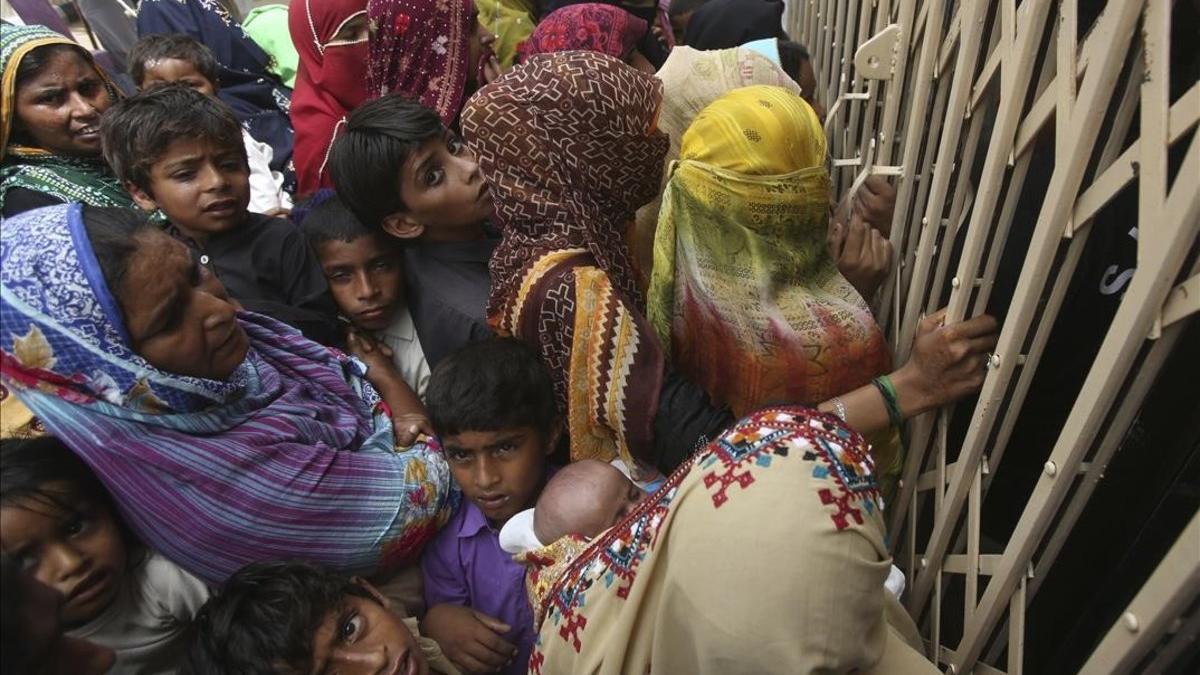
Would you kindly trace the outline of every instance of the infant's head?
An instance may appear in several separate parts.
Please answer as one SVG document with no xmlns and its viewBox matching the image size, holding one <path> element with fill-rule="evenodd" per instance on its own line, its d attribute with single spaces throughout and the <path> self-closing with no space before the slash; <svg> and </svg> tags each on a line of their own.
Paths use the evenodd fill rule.
<svg viewBox="0 0 1200 675">
<path fill-rule="evenodd" d="M 549 544 L 568 534 L 577 534 L 592 538 L 617 523 L 647 496 L 644 492 L 615 467 L 610 464 L 594 460 L 583 460 L 571 464 L 558 471 L 544 488 L 536 504 L 533 527 L 537 540 Z"/>
</svg>

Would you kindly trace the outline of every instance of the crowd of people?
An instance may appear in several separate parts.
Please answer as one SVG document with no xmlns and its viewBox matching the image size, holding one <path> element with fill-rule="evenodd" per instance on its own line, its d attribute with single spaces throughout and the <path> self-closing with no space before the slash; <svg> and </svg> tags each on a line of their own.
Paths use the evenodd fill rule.
<svg viewBox="0 0 1200 675">
<path fill-rule="evenodd" d="M 88 49 L 42 25 L 0 25 L 0 405 L 0 504 L 4 672 L 121 673 L 935 673 L 901 604 L 882 517 L 904 459 L 904 421 L 978 390 L 998 328 L 989 316 L 949 324 L 941 312 L 923 318 L 906 363 L 896 365 L 870 307 L 892 264 L 893 186 L 872 177 L 852 194 L 832 195 L 820 93 L 807 51 L 784 33 L 780 0 L 478 0 L 298 0 L 239 22 L 216 0 L 141 0 L 126 72 L 106 71 Z"/>
</svg>

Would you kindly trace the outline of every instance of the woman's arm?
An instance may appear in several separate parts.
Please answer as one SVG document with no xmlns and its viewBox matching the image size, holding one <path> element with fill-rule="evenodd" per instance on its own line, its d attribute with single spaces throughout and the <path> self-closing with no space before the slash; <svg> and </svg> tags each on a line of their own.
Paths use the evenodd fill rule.
<svg viewBox="0 0 1200 675">
<path fill-rule="evenodd" d="M 907 419 L 954 401 L 978 390 L 986 377 L 987 353 L 996 346 L 998 325 L 995 319 L 986 315 L 948 326 L 944 325 L 945 309 L 921 319 L 909 361 L 890 375 L 901 415 Z M 818 410 L 841 415 L 836 402 L 843 404 L 846 425 L 865 435 L 890 426 L 889 413 L 882 394 L 872 383 L 821 403 Z"/>
</svg>

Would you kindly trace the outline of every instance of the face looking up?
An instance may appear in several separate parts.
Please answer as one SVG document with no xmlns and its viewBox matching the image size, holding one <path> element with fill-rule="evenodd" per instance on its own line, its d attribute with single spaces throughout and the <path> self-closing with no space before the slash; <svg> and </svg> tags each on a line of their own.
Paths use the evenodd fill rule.
<svg viewBox="0 0 1200 675">
<path fill-rule="evenodd" d="M 250 196 L 248 166 L 241 137 L 220 145 L 208 139 L 181 138 L 172 142 L 150 168 L 147 191 L 129 182 L 126 187 L 139 207 L 147 211 L 161 209 L 183 233 L 202 244 L 208 235 L 225 232 L 239 225 L 245 220 Z"/>
<path fill-rule="evenodd" d="M 553 450 L 557 441 L 557 432 L 548 439 L 534 427 L 517 427 L 495 431 L 465 431 L 442 439 L 445 454 L 454 477 L 467 499 L 473 502 L 494 526 L 499 527 L 513 515 L 531 506 L 536 499 L 546 471 L 546 458 Z"/>
<path fill-rule="evenodd" d="M 358 583 L 369 597 L 347 594 L 341 606 L 328 614 L 317 628 L 312 640 L 312 666 L 309 672 L 315 675 L 374 675 L 384 673 L 388 675 L 425 675 L 429 672 L 428 665 L 420 648 L 400 617 L 389 609 L 389 603 L 376 589 L 366 582 L 359 579 Z"/>
<path fill-rule="evenodd" d="M 487 184 L 484 180 L 474 155 L 458 137 L 447 130 L 442 136 L 428 139 L 410 156 L 402 168 L 399 183 L 400 196 L 408 210 L 387 216 L 381 221 L 384 230 L 396 237 L 408 239 L 424 236 L 428 241 L 457 241 L 478 238 L 483 222 L 492 216 L 493 205 Z"/>
<path fill-rule="evenodd" d="M 236 310 L 219 281 L 195 259 L 187 247 L 164 233 L 153 231 L 138 236 L 139 247 L 132 256 L 121 288 L 114 290 L 122 309 L 133 349 L 155 367 L 166 372 L 215 380 L 226 380 L 244 360 L 249 347 L 248 337 L 236 319 Z"/>
<path fill-rule="evenodd" d="M 116 522 L 108 507 L 84 496 L 71 481 L 50 481 L 39 486 L 40 494 L 13 500 L 0 506 L 0 543 L 5 553 L 13 557 L 24 571 L 63 596 L 61 620 L 69 628 L 80 626 L 95 618 L 112 603 L 121 586 L 126 568 L 126 547 Z"/>
<path fill-rule="evenodd" d="M 24 136 L 23 141 L 55 154 L 77 157 L 97 157 L 101 151 L 99 127 L 100 115 L 112 105 L 110 93 L 94 67 L 77 49 L 65 48 L 55 50 L 40 70 L 16 90 L 15 101 L 16 131 Z"/>
<path fill-rule="evenodd" d="M 386 329 L 392 321 L 396 311 L 403 301 L 404 284 L 400 256 L 395 244 L 382 235 L 360 236 L 350 242 L 328 241 L 317 244 L 316 250 L 332 294 L 340 312 L 352 321 L 357 328 L 368 331 L 378 331 Z"/>
<path fill-rule="evenodd" d="M 208 96 L 216 96 L 216 85 L 197 70 L 192 62 L 180 59 L 169 58 L 145 62 L 143 80 L 140 84 L 140 89 L 147 89 L 157 84 L 177 82 Z"/>
</svg>

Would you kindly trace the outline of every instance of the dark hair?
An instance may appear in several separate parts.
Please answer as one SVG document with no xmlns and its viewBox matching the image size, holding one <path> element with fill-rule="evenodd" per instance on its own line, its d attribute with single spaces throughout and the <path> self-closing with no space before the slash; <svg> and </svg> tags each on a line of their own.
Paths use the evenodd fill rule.
<svg viewBox="0 0 1200 675">
<path fill-rule="evenodd" d="M 357 218 L 344 204 L 338 196 L 334 194 L 308 207 L 300 226 L 310 246 L 314 248 L 320 244 L 332 241 L 349 243 L 359 238 L 379 234 L 378 230 L 370 229 L 363 225 Z M 393 239 L 388 237 L 389 242 Z"/>
<path fill-rule="evenodd" d="M 189 63 L 215 87 L 219 86 L 220 67 L 215 57 L 209 48 L 187 34 L 155 34 L 140 38 L 130 51 L 128 57 L 130 75 L 138 87 L 142 87 L 147 63 L 168 59 L 175 59 Z"/>
<path fill-rule="evenodd" d="M 99 73 L 99 69 L 89 52 L 78 44 L 55 43 L 36 47 L 23 56 L 17 66 L 14 79 L 14 96 L 19 89 L 30 80 L 38 76 L 58 54 L 69 52 L 75 52 L 89 64 Z M 10 136 L 10 142 L 27 145 L 32 143 L 19 118 L 14 115 Z"/>
<path fill-rule="evenodd" d="M 22 673 L 28 670 L 31 656 L 29 653 L 30 645 L 26 635 L 26 618 L 23 607 L 25 600 L 26 581 L 22 578 L 23 574 L 17 562 L 7 554 L 0 554 L 0 673 Z"/>
<path fill-rule="evenodd" d="M 426 395 L 426 402 L 432 424 L 438 436 L 450 436 L 466 431 L 492 431 L 529 425 L 546 436 L 553 430 L 559 419 L 555 389 L 549 372 L 534 349 L 515 338 L 491 338 L 469 344 L 440 362 L 432 373 Z"/>
<path fill-rule="evenodd" d="M 76 44 L 55 43 L 36 47 L 23 56 L 17 67 L 14 82 L 14 91 L 18 89 L 29 80 L 37 76 L 50 62 L 57 54 L 73 51 L 95 68 L 96 66 L 90 53 L 80 45 Z"/>
<path fill-rule="evenodd" d="M 668 9 L 668 15 L 674 17 L 694 11 L 708 2 L 710 0 L 672 0 Z"/>
<path fill-rule="evenodd" d="M 780 67 L 794 81 L 799 83 L 801 68 L 804 62 L 810 60 L 810 54 L 804 46 L 794 41 L 779 39 L 777 44 L 780 60 Z"/>
<path fill-rule="evenodd" d="M 236 150 L 246 164 L 246 156 L 240 125 L 232 110 L 220 100 L 205 95 L 177 82 L 151 89 L 114 104 L 101 119 L 101 131 L 104 157 L 120 180 L 131 183 L 148 192 L 150 169 L 159 160 L 173 142 L 180 139 L 201 140 Z"/>
<path fill-rule="evenodd" d="M 128 271 L 129 261 L 140 246 L 139 236 L 148 232 L 159 232 L 158 228 L 150 221 L 147 215 L 137 210 L 117 207 L 98 207 L 83 205 L 82 218 L 92 250 L 106 281 L 109 291 L 119 297 L 124 279 Z"/>
<path fill-rule="evenodd" d="M 27 500 L 56 511 L 72 511 L 74 506 L 65 502 L 60 493 L 46 489 L 46 484 L 57 481 L 67 483 L 85 499 L 108 510 L 116 524 L 129 553 L 128 558 L 131 566 L 138 564 L 142 559 L 137 553 L 145 548 L 123 521 L 109 493 L 88 466 L 58 439 L 52 436 L 41 436 L 27 439 L 13 438 L 0 439 L 0 505 Z"/>
<path fill-rule="evenodd" d="M 356 109 L 349 117 L 343 133 L 333 144 L 329 157 L 329 170 L 338 194 L 345 204 L 366 226 L 377 228 L 386 216 L 406 210 L 399 191 L 399 179 L 402 168 L 409 157 L 422 143 L 443 133 L 445 128 L 436 112 L 398 94 L 391 94 L 369 102 Z"/>
<path fill-rule="evenodd" d="M 365 590 L 345 577 L 320 566 L 301 562 L 266 562 L 248 565 L 231 576 L 200 610 L 191 626 L 192 637 L 185 670 L 198 675 L 213 673 L 235 673 L 239 675 L 273 675 L 286 668 L 306 674 L 310 668 L 313 637 L 325 617 L 343 604 L 347 596 L 370 597 Z"/>
</svg>

